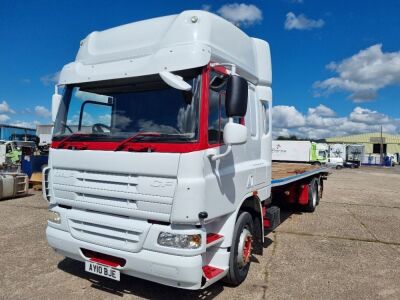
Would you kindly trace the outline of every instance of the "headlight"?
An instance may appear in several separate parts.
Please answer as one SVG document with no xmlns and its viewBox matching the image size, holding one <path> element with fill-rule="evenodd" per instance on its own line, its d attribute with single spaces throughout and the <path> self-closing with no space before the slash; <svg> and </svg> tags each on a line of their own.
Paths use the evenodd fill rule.
<svg viewBox="0 0 400 300">
<path fill-rule="evenodd" d="M 48 213 L 48 221 L 58 224 L 62 223 L 61 222 L 61 218 L 59 213 L 54 211 L 49 210 Z"/>
<path fill-rule="evenodd" d="M 185 249 L 196 249 L 200 247 L 201 245 L 201 235 L 199 234 L 192 235 L 182 234 L 177 234 L 165 232 L 161 232 L 158 237 L 158 241 L 157 239 L 158 244 L 163 246 L 170 247 Z"/>
</svg>

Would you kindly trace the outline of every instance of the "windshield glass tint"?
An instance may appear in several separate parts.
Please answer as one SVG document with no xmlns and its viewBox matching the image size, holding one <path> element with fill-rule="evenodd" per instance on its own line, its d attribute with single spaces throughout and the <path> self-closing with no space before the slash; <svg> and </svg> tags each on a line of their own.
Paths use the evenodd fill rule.
<svg viewBox="0 0 400 300">
<path fill-rule="evenodd" d="M 153 76 L 146 82 L 132 82 L 128 81 L 108 83 L 104 85 L 98 84 L 67 87 L 63 97 L 63 101 L 59 110 L 54 133 L 55 139 L 76 133 L 82 133 L 79 139 L 114 140 L 124 139 L 138 133 L 158 133 L 149 135 L 140 135 L 140 140 L 180 141 L 192 141 L 197 140 L 198 132 L 200 81 L 199 73 L 184 79 L 192 86 L 192 91 L 183 91 L 175 89 L 167 85 L 157 76 Z"/>
</svg>

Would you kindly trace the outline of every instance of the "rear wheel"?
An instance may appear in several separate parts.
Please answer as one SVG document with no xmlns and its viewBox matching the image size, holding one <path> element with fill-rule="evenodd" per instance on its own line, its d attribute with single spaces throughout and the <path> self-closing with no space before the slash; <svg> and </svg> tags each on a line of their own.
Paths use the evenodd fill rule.
<svg viewBox="0 0 400 300">
<path fill-rule="evenodd" d="M 225 280 L 228 283 L 236 286 L 243 282 L 247 276 L 250 266 L 250 261 L 253 241 L 254 231 L 254 224 L 252 216 L 249 212 L 242 212 L 239 216 L 236 222 L 234 231 L 230 257 L 229 262 L 229 270 Z"/>
<path fill-rule="evenodd" d="M 319 201 L 319 187 L 318 180 L 317 178 L 313 178 L 309 184 L 308 189 L 308 202 L 306 206 L 305 205 L 305 210 L 308 212 L 314 212 L 317 205 Z"/>
</svg>

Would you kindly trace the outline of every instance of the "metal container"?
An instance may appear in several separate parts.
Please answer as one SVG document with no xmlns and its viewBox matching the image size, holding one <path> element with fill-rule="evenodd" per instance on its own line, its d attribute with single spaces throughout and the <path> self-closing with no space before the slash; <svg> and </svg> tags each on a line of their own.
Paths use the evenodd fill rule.
<svg viewBox="0 0 400 300">
<path fill-rule="evenodd" d="M 21 196 L 25 196 L 28 192 L 29 186 L 29 182 L 27 174 L 13 173 L 4 173 L 0 175 L 0 200 L 8 198 L 12 198 Z"/>
</svg>

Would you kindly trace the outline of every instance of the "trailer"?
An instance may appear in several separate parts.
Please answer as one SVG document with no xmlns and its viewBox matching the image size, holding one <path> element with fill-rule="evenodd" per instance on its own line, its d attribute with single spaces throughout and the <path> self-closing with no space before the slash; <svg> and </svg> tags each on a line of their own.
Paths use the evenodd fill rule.
<svg viewBox="0 0 400 300">
<path fill-rule="evenodd" d="M 310 163 L 319 165 L 326 164 L 328 155 L 328 145 L 324 143 L 317 143 L 309 141 L 285 140 L 273 140 L 272 143 L 272 161 L 291 162 Z"/>
<path fill-rule="evenodd" d="M 273 230 L 280 222 L 280 203 L 289 203 L 309 212 L 314 211 L 320 199 L 328 170 L 322 167 L 298 163 L 272 163 L 272 76 L 270 50 L 268 42 L 247 35 L 234 25 L 218 16 L 205 11 L 185 11 L 180 14 L 142 21 L 91 34 L 80 42 L 76 60 L 63 67 L 52 100 L 52 118 L 55 123 L 49 155 L 49 164 L 43 171 L 43 198 L 48 201 L 49 211 L 46 234 L 49 245 L 62 255 L 85 263 L 85 271 L 117 281 L 124 274 L 183 289 L 202 289 L 223 278 L 232 285 L 238 285 L 246 279 L 251 263 L 252 249 L 262 247 L 267 230 Z M 64 96 L 58 94 L 58 85 L 64 85 Z"/>
<path fill-rule="evenodd" d="M 346 146 L 346 162 L 349 163 L 355 164 L 357 168 L 358 167 L 361 166 L 364 155 L 364 145 L 350 144 Z"/>
</svg>

